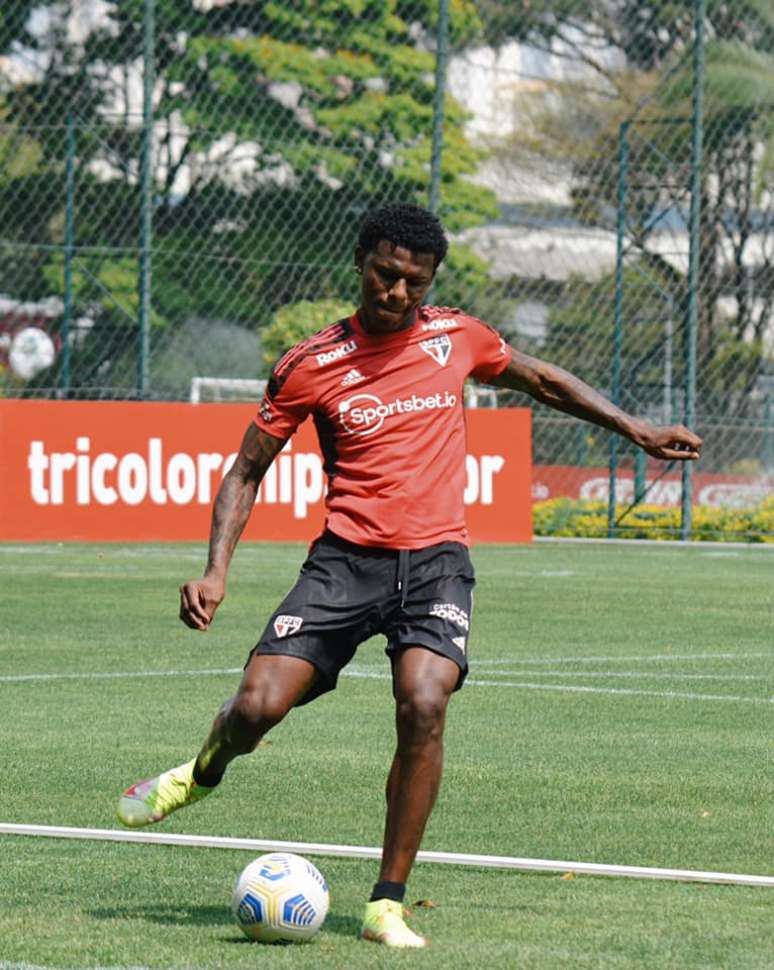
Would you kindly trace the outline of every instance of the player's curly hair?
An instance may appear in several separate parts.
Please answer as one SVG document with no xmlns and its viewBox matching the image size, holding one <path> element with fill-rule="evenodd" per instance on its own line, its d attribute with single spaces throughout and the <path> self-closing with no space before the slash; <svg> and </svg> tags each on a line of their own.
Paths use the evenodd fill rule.
<svg viewBox="0 0 774 970">
<path fill-rule="evenodd" d="M 416 253 L 433 253 L 436 270 L 447 254 L 448 244 L 442 225 L 436 216 L 428 210 L 413 204 L 396 203 L 383 206 L 369 212 L 362 223 L 358 238 L 358 244 L 365 253 L 372 252 L 381 240 L 386 240 Z"/>
</svg>

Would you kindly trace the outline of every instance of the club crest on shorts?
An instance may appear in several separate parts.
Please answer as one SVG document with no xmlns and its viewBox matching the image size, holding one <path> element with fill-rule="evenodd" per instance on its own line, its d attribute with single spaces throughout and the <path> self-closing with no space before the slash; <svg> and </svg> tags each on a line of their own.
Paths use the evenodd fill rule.
<svg viewBox="0 0 774 970">
<path fill-rule="evenodd" d="M 420 346 L 422 350 L 434 359 L 439 366 L 445 366 L 449 358 L 452 348 L 452 341 L 448 334 L 444 333 L 420 342 Z"/>
<path fill-rule="evenodd" d="M 303 618 L 299 616 L 289 615 L 280 615 L 275 618 L 273 625 L 277 637 L 282 638 L 294 633 L 299 630 L 303 623 Z"/>
</svg>

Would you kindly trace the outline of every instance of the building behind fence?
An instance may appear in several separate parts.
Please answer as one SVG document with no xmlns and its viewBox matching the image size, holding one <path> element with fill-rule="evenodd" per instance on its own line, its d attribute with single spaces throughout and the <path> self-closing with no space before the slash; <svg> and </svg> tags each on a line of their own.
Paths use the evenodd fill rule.
<svg viewBox="0 0 774 970">
<path fill-rule="evenodd" d="M 603 534 L 634 534 L 628 505 L 651 501 L 682 508 L 663 534 L 701 532 L 693 507 L 711 504 L 759 509 L 731 531 L 766 538 L 774 511 L 774 8 L 764 0 L 583 0 L 521 4 L 487 0 L 283 0 L 76 0 L 54 3 L 8 0 L 0 17 L 0 389 L 5 397 L 188 399 L 194 386 L 244 394 L 287 345 L 353 308 L 358 295 L 351 254 L 359 218 L 384 201 L 414 201 L 437 209 L 454 242 L 434 289 L 433 302 L 464 307 L 498 327 L 521 349 L 566 366 L 631 410 L 659 422 L 687 421 L 706 437 L 706 452 L 695 481 L 653 466 L 602 431 L 535 406 L 535 499 L 594 497 L 607 506 Z M 561 504 L 540 511 L 547 531 L 561 532 L 577 509 Z M 497 404 L 528 404 L 517 395 L 498 391 Z"/>
</svg>

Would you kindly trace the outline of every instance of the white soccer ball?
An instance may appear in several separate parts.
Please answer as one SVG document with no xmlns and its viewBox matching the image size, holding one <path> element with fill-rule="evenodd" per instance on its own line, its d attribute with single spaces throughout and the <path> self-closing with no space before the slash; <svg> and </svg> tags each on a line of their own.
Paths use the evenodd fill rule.
<svg viewBox="0 0 774 970">
<path fill-rule="evenodd" d="M 297 942 L 309 940 L 322 926 L 329 908 L 329 892 L 325 879 L 316 867 L 305 858 L 291 853 L 277 852 L 261 856 L 246 866 L 237 879 L 232 902 L 232 910 L 237 923 L 249 939 L 264 942 Z"/>
<path fill-rule="evenodd" d="M 29 380 L 54 362 L 56 355 L 56 351 L 54 343 L 50 336 L 39 327 L 29 326 L 17 332 L 14 336 L 9 350 L 8 359 L 11 368 L 16 375 L 24 380 Z"/>
</svg>

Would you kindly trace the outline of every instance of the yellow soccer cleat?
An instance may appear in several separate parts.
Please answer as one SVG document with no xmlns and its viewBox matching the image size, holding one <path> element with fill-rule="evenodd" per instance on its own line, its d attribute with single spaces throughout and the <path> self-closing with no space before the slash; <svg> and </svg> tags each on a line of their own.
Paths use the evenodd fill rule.
<svg viewBox="0 0 774 970">
<path fill-rule="evenodd" d="M 196 784 L 193 778 L 194 760 L 172 769 L 154 778 L 136 783 L 126 790 L 120 798 L 117 811 L 117 818 L 125 826 L 132 828 L 141 827 L 160 821 L 179 808 L 197 801 L 209 794 L 214 788 Z"/>
<path fill-rule="evenodd" d="M 421 948 L 428 945 L 428 941 L 423 937 L 415 933 L 406 925 L 403 915 L 403 907 L 400 902 L 388 899 L 379 899 L 367 903 L 361 934 L 361 938 L 380 943 L 389 947 L 402 948 Z"/>
</svg>

